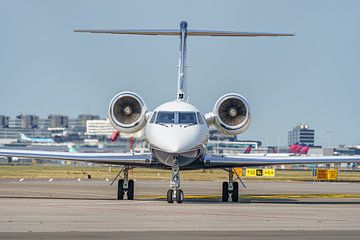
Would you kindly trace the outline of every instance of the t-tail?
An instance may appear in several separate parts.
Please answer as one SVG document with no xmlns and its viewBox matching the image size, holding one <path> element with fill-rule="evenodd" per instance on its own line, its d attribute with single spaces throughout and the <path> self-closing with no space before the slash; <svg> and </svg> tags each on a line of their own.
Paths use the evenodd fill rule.
<svg viewBox="0 0 360 240">
<path fill-rule="evenodd" d="M 20 136 L 20 141 L 27 141 L 25 142 L 31 141 L 31 138 L 27 137 L 25 134 L 21 133 Z"/>
<path fill-rule="evenodd" d="M 153 35 L 176 36 L 180 36 L 180 44 L 178 72 L 177 96 L 177 100 L 181 101 L 185 101 L 187 98 L 186 67 L 187 67 L 186 61 L 187 49 L 186 44 L 188 36 L 202 36 L 225 37 L 267 37 L 290 36 L 294 36 L 294 34 L 282 33 L 272 33 L 250 32 L 226 31 L 203 30 L 199 30 L 187 29 L 188 25 L 186 21 L 180 21 L 180 29 L 170 29 L 166 30 L 158 29 L 147 30 L 137 29 L 138 30 L 130 29 L 94 29 L 74 30 L 74 32 L 102 33 L 109 34 L 118 34 L 141 35 Z"/>
</svg>

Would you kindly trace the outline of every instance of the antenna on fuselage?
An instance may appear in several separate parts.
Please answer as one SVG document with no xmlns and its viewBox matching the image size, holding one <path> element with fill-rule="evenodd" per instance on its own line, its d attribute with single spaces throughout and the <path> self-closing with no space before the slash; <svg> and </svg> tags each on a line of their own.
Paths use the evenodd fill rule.
<svg viewBox="0 0 360 240">
<path fill-rule="evenodd" d="M 225 31 L 201 30 L 193 30 L 187 29 L 188 25 L 186 21 L 180 21 L 180 30 L 175 29 L 165 30 L 160 30 L 156 29 L 152 30 L 128 30 L 124 29 L 118 30 L 119 29 L 100 30 L 96 29 L 74 30 L 74 32 L 102 33 L 115 34 L 145 35 L 155 35 L 176 36 L 180 36 L 180 46 L 178 72 L 178 79 L 177 100 L 182 101 L 187 100 L 186 84 L 186 54 L 187 56 L 186 44 L 187 36 L 214 36 L 237 37 L 252 37 L 285 36 L 294 36 L 294 34 L 278 33 L 267 33 L 247 32 Z"/>
</svg>

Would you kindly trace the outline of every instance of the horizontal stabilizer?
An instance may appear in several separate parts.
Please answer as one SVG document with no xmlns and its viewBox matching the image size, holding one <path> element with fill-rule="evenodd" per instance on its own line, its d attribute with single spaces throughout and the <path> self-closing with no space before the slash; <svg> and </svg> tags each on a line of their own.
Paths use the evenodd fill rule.
<svg viewBox="0 0 360 240">
<path fill-rule="evenodd" d="M 262 37 L 291 36 L 295 36 L 295 34 L 281 33 L 272 33 L 250 32 L 224 31 L 202 30 L 195 30 L 187 29 L 187 36 L 216 36 L 239 37 Z M 111 34 L 118 34 L 141 35 L 155 35 L 176 36 L 180 36 L 180 31 L 175 29 L 171 30 L 142 30 L 110 29 L 106 30 L 96 29 L 82 29 L 84 30 L 78 29 L 80 30 L 74 30 L 74 32 L 98 33 Z"/>
</svg>

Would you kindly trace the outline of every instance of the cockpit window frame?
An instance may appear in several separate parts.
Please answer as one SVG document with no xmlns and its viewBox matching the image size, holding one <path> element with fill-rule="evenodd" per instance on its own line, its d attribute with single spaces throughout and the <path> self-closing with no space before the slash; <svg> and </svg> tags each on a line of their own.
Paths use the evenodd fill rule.
<svg viewBox="0 0 360 240">
<path fill-rule="evenodd" d="M 149 123 L 154 123 L 156 118 L 157 112 L 155 111 L 152 115 L 150 119 Z"/>
<path fill-rule="evenodd" d="M 154 115 L 151 118 L 150 123 L 172 125 L 191 125 L 204 124 L 204 122 L 203 118 L 199 118 L 202 116 L 200 115 L 199 117 L 199 112 L 191 111 L 158 111 L 153 114 L 157 113 L 155 118 Z M 159 122 L 159 116 L 164 113 L 174 113 L 174 121 L 173 123 Z M 179 117 L 181 113 L 189 113 L 194 114 L 194 122 L 188 123 L 180 123 L 180 117 Z M 154 122 L 153 120 L 154 117 Z"/>
<path fill-rule="evenodd" d="M 176 112 L 172 111 L 159 111 L 157 114 L 155 122 L 157 124 L 176 124 L 177 120 L 177 116 Z M 173 113 L 174 115 L 173 122 L 159 122 L 159 119 L 158 119 L 161 114 L 165 114 L 168 113 Z"/>
<path fill-rule="evenodd" d="M 203 125 L 205 124 L 205 122 L 203 118 L 203 117 L 200 112 L 196 112 L 196 115 L 198 119 L 198 124 Z"/>
<path fill-rule="evenodd" d="M 177 124 L 184 125 L 191 124 L 193 125 L 198 124 L 197 115 L 196 117 L 196 112 L 192 111 L 181 111 L 177 112 L 178 117 L 177 119 L 177 121 L 178 119 Z M 180 114 L 193 114 L 194 120 L 194 122 L 180 122 Z"/>
</svg>

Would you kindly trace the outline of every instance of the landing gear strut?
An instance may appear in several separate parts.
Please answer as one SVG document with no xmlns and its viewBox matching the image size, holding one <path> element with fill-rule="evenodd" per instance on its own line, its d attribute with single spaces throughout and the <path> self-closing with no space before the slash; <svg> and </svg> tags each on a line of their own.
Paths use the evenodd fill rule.
<svg viewBox="0 0 360 240">
<path fill-rule="evenodd" d="M 229 181 L 227 182 L 223 182 L 222 185 L 222 200 L 223 202 L 227 202 L 229 201 L 229 197 L 231 197 L 232 202 L 238 202 L 239 200 L 239 186 L 238 182 L 234 181 L 234 174 L 232 169 L 231 168 L 227 170 L 228 172 Z"/>
<path fill-rule="evenodd" d="M 123 179 L 119 179 L 118 181 L 117 198 L 119 200 L 123 200 L 125 195 L 127 196 L 127 200 L 133 200 L 134 198 L 134 181 L 128 179 L 128 171 L 131 169 L 128 167 L 126 167 L 122 169 L 124 177 Z"/>
<path fill-rule="evenodd" d="M 184 199 L 184 194 L 182 190 L 180 188 L 180 175 L 179 168 L 178 164 L 177 157 L 174 157 L 172 169 L 172 175 L 170 181 L 170 188 L 167 192 L 167 201 L 168 203 L 172 203 L 175 201 L 174 200 L 178 203 L 182 203 Z"/>
</svg>

